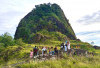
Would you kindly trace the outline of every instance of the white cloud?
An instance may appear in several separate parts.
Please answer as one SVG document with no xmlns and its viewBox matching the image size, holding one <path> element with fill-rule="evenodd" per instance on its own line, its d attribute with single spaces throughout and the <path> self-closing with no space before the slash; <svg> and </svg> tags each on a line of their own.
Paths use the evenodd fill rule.
<svg viewBox="0 0 100 68">
<path fill-rule="evenodd" d="M 77 21 L 77 24 L 80 24 L 80 27 L 77 27 L 77 29 L 75 28 L 76 33 L 77 32 L 77 37 L 80 38 L 82 41 L 86 41 L 91 43 L 93 41 L 95 42 L 95 45 L 97 45 L 100 46 L 100 42 L 99 39 L 100 39 L 100 11 L 94 12 L 92 14 L 89 15 L 86 15 L 84 17 L 81 18 Z M 82 27 L 80 28 L 80 27 Z M 78 29 L 78 30 L 77 29 Z M 85 33 L 85 34 L 84 34 Z"/>
<path fill-rule="evenodd" d="M 91 14 L 93 15 L 87 15 L 78 20 L 78 22 L 86 25 L 90 24 L 88 25 L 96 23 L 100 23 L 100 11 L 96 12 Z"/>
<path fill-rule="evenodd" d="M 93 35 L 78 35 L 76 36 L 82 40 L 82 41 L 91 43 L 93 40 L 94 44 L 95 45 L 96 45 L 100 46 L 100 35 L 99 37 L 95 35 L 97 35 L 96 33 L 93 37 Z"/>
<path fill-rule="evenodd" d="M 90 43 L 93 41 L 95 42 L 95 45 L 99 45 L 100 47 L 100 40 L 99 42 L 100 36 L 100 30 L 98 31 L 93 31 L 83 32 L 77 33 L 77 37 L 81 39 L 82 41 L 86 41 Z"/>
</svg>

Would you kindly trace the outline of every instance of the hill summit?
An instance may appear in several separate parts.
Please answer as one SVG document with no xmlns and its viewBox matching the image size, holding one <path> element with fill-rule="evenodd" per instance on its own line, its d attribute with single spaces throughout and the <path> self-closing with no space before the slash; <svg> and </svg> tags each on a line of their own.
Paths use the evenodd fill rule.
<svg viewBox="0 0 100 68">
<path fill-rule="evenodd" d="M 65 17 L 64 13 L 60 7 L 60 6 L 54 3 L 55 4 L 53 4 L 47 3 L 49 4 L 45 4 L 35 5 L 35 8 L 24 17 L 20 22 L 15 33 L 15 39 L 17 39 L 22 38 L 24 42 L 32 43 L 37 42 L 41 42 L 42 40 L 42 42 L 46 40 L 58 40 L 60 41 L 69 39 L 74 40 L 76 39 L 76 36 L 70 24 L 68 19 Z"/>
</svg>

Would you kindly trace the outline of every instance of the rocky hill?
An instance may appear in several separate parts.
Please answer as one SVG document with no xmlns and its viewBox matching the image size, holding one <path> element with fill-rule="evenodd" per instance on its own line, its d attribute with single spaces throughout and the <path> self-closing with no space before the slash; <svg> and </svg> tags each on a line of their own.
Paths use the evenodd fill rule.
<svg viewBox="0 0 100 68">
<path fill-rule="evenodd" d="M 68 19 L 65 16 L 63 11 L 60 7 L 60 6 L 56 4 L 52 4 L 48 3 L 49 4 L 44 4 L 36 5 L 34 9 L 25 16 L 20 22 L 15 33 L 15 37 L 13 38 L 17 39 L 22 38 L 24 41 L 25 42 L 31 43 L 43 41 L 50 39 L 48 40 L 58 40 L 60 41 L 69 39 L 74 40 L 76 40 L 76 36 L 70 24 Z"/>
</svg>

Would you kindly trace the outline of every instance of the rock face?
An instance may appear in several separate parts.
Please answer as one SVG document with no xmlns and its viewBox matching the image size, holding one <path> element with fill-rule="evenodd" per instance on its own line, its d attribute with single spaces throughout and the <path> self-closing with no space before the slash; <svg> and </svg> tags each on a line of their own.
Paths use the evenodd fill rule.
<svg viewBox="0 0 100 68">
<path fill-rule="evenodd" d="M 59 6 L 60 5 L 54 4 L 47 3 L 49 4 L 44 4 L 36 5 L 34 9 L 23 18 L 20 22 L 15 33 L 15 37 L 13 38 L 17 39 L 21 38 L 25 41 L 23 42 L 29 42 L 31 43 L 37 41 L 35 42 L 40 42 L 33 39 L 37 38 L 35 36 L 39 35 L 40 36 L 39 33 L 43 36 L 44 34 L 44 37 L 37 37 L 40 39 L 41 38 L 49 39 L 53 39 L 52 38 L 56 40 L 59 40 L 59 37 L 61 41 L 63 38 L 66 40 L 66 38 L 69 39 L 76 40 L 76 36 L 69 22 L 69 21 L 65 16 L 62 10 Z"/>
</svg>

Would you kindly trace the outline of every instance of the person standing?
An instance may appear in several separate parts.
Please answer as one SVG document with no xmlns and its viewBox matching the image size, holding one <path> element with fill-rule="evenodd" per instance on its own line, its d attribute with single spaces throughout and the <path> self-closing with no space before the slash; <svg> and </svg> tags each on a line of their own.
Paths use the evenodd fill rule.
<svg viewBox="0 0 100 68">
<path fill-rule="evenodd" d="M 70 50 L 70 42 L 68 40 L 67 45 L 68 50 Z"/>
<path fill-rule="evenodd" d="M 62 43 L 61 46 L 61 51 L 65 50 L 64 49 L 64 43 Z"/>
<path fill-rule="evenodd" d="M 65 47 L 65 52 L 67 52 L 67 44 L 65 44 L 64 49 Z"/>
<path fill-rule="evenodd" d="M 33 53 L 35 57 L 37 54 L 37 47 L 35 46 L 33 50 L 34 53 Z"/>
<path fill-rule="evenodd" d="M 56 46 L 54 49 L 55 55 L 59 56 L 58 55 L 58 50 Z"/>
<path fill-rule="evenodd" d="M 46 53 L 47 55 L 47 51 L 46 47 L 43 47 L 42 52 L 42 56 Z"/>
<path fill-rule="evenodd" d="M 70 50 L 71 52 L 70 47 L 70 42 L 68 40 L 67 45 L 67 49 L 68 49 L 67 53 L 70 54 Z"/>
<path fill-rule="evenodd" d="M 31 49 L 30 56 L 31 60 L 33 57 L 33 51 Z"/>
<path fill-rule="evenodd" d="M 64 51 L 67 52 L 67 39 L 64 45 Z"/>
<path fill-rule="evenodd" d="M 37 46 L 37 57 L 39 54 L 39 48 Z"/>
</svg>

